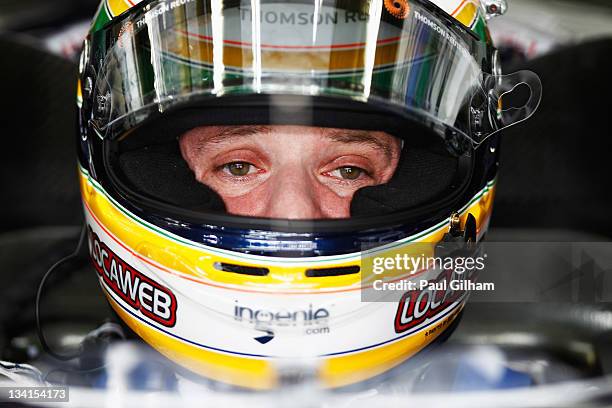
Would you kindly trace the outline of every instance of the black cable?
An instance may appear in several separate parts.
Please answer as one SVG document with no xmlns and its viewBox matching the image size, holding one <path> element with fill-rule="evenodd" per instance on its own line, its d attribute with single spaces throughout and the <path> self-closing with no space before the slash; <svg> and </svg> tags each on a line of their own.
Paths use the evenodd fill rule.
<svg viewBox="0 0 612 408">
<path fill-rule="evenodd" d="M 86 234 L 86 226 L 84 225 L 81 231 L 77 245 L 73 253 L 61 259 L 51 266 L 43 276 L 39 284 L 35 302 L 35 311 L 36 329 L 39 340 L 44 351 L 56 359 L 63 361 L 68 361 L 73 359 L 79 357 L 82 352 L 80 348 L 77 352 L 69 355 L 64 355 L 54 352 L 47 342 L 42 329 L 40 313 L 40 302 L 46 281 L 58 267 L 78 257 L 84 242 Z"/>
</svg>

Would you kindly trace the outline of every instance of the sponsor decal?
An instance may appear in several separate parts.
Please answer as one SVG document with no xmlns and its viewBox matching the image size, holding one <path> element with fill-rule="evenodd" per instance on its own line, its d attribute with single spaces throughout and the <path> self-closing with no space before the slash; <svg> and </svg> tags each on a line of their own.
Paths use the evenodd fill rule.
<svg viewBox="0 0 612 408">
<path fill-rule="evenodd" d="M 152 7 L 149 11 L 145 13 L 144 17 L 137 21 L 136 22 L 137 28 L 141 28 L 152 21 L 156 18 L 165 14 L 177 8 L 178 7 L 182 7 L 189 3 L 196 1 L 194 0 L 173 0 L 169 1 L 161 2 Z"/>
<path fill-rule="evenodd" d="M 274 332 L 268 329 L 255 329 L 261 332 L 265 333 L 265 335 L 256 337 L 253 339 L 257 341 L 261 344 L 265 344 L 269 342 L 274 339 L 275 335 Z"/>
<path fill-rule="evenodd" d="M 394 323 L 395 333 L 402 333 L 434 317 L 445 310 L 449 306 L 464 300 L 468 292 L 464 286 L 459 286 L 450 283 L 457 281 L 457 274 L 451 270 L 444 270 L 435 278 L 422 284 L 418 288 L 406 292 L 399 301 Z M 475 271 L 470 271 L 463 277 L 464 281 L 471 281 L 475 274 Z"/>
<path fill-rule="evenodd" d="M 311 303 L 307 309 L 290 310 L 282 309 L 274 311 L 249 307 L 241 305 L 235 300 L 234 313 L 234 319 L 237 321 L 244 321 L 259 326 L 269 326 L 273 325 L 284 326 L 309 325 L 326 323 L 330 315 L 329 311 L 325 308 L 315 308 Z"/>
<path fill-rule="evenodd" d="M 414 15 L 414 19 L 419 22 L 427 26 L 431 29 L 439 34 L 444 38 L 466 58 L 469 60 L 473 58 L 470 52 L 460 40 L 454 36 L 448 28 L 443 27 L 439 25 L 427 16 L 415 10 Z"/>
<path fill-rule="evenodd" d="M 105 244 L 100 239 L 96 233 L 89 226 L 88 233 L 90 256 L 96 270 L 106 286 L 135 310 L 140 312 L 145 316 L 167 327 L 173 327 L 176 322 L 176 315 L 177 303 L 176 298 L 171 291 L 138 271 L 128 264 L 116 254 Z"/>
<path fill-rule="evenodd" d="M 303 335 L 308 335 L 329 334 L 331 330 L 328 324 L 328 320 L 330 316 L 329 310 L 325 308 L 317 308 L 310 304 L 307 309 L 303 309 L 287 310 L 289 309 L 270 310 L 244 306 L 235 301 L 234 312 L 234 318 L 236 321 L 243 322 L 254 325 L 255 330 L 265 333 L 263 336 L 254 337 L 255 340 L 264 345 L 274 339 L 275 333 L 271 327 L 304 326 Z"/>
</svg>

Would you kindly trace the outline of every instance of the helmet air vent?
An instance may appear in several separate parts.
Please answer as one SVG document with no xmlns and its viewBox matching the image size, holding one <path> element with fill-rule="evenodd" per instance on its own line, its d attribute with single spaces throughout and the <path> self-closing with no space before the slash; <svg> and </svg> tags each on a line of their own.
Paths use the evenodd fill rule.
<svg viewBox="0 0 612 408">
<path fill-rule="evenodd" d="M 215 263 L 215 268 L 221 271 L 240 274 L 244 275 L 257 276 L 266 276 L 270 273 L 268 268 L 255 267 L 225 263 Z"/>
<path fill-rule="evenodd" d="M 352 266 L 342 267 L 325 268 L 317 269 L 310 269 L 306 270 L 306 277 L 330 277 L 348 275 L 355 274 L 360 272 L 360 268 L 357 264 Z"/>
</svg>

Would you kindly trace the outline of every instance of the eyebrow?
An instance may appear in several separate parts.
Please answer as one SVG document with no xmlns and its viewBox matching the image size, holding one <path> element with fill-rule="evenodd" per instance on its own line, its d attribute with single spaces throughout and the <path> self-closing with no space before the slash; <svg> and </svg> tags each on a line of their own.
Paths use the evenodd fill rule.
<svg viewBox="0 0 612 408">
<path fill-rule="evenodd" d="M 198 140 L 197 147 L 200 150 L 208 145 L 221 143 L 231 141 L 231 139 L 250 136 L 263 133 L 268 133 L 271 131 L 271 127 L 267 126 L 247 125 L 240 126 L 230 126 L 224 127 L 217 133 Z"/>
<path fill-rule="evenodd" d="M 329 137 L 334 141 L 351 144 L 355 144 L 368 145 L 384 152 L 388 159 L 394 155 L 391 147 L 388 143 L 384 143 L 380 138 L 367 131 L 350 130 L 338 129 L 334 129 Z"/>
<path fill-rule="evenodd" d="M 368 131 L 343 129 L 327 129 L 330 131 L 325 136 L 333 141 L 341 143 L 367 145 L 382 151 L 389 159 L 394 155 L 391 147 L 388 143 L 384 143 L 380 138 Z M 240 126 L 231 126 L 223 127 L 218 133 L 202 139 L 198 140 L 198 149 L 203 149 L 206 145 L 222 143 L 230 141 L 231 139 L 252 136 L 257 134 L 268 133 L 272 131 L 272 126 L 246 125 Z"/>
</svg>

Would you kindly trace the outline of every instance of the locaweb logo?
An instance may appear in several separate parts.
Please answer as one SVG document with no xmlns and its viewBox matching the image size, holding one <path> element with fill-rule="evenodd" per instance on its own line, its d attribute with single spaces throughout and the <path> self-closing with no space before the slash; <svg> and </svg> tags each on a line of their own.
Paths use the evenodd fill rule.
<svg viewBox="0 0 612 408">
<path fill-rule="evenodd" d="M 176 320 L 177 301 L 175 296 L 169 289 L 135 269 L 109 248 L 89 226 L 88 233 L 90 256 L 94 266 L 105 286 L 135 310 L 140 312 L 147 317 L 167 327 L 174 327 Z"/>
</svg>

